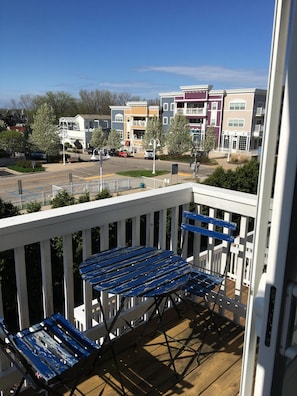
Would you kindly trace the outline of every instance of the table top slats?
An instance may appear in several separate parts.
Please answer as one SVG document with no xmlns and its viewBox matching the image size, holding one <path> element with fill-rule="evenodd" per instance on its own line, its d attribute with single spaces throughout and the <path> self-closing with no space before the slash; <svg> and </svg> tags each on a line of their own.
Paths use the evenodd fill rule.
<svg viewBox="0 0 297 396">
<path fill-rule="evenodd" d="M 120 294 L 124 296 L 159 296 L 164 295 L 179 289 L 186 283 L 189 278 L 191 267 L 182 257 L 169 250 L 158 249 L 151 247 L 133 246 L 135 247 L 125 247 L 112 249 L 95 254 L 91 256 L 80 265 L 80 272 L 83 280 L 88 281 L 95 290 L 101 291 L 105 290 L 114 294 Z"/>
<path fill-rule="evenodd" d="M 142 267 L 139 271 L 133 271 L 133 274 L 127 274 L 126 276 L 114 279 L 111 279 L 108 285 L 104 285 L 108 289 L 112 289 L 112 292 L 116 294 L 133 295 L 143 295 L 147 291 L 151 292 L 158 287 L 177 280 L 181 275 L 185 275 L 185 270 L 178 259 L 178 257 L 172 257 L 168 260 L 147 271 L 144 271 Z M 102 287 L 101 283 L 98 287 Z M 96 286 L 94 286 L 95 290 Z"/>
<path fill-rule="evenodd" d="M 137 258 L 137 261 L 133 260 L 133 263 L 127 267 L 126 262 L 123 267 L 117 267 L 116 271 L 98 272 L 96 275 L 94 272 L 94 277 L 89 281 L 93 285 L 98 285 L 102 290 L 106 290 L 116 283 L 121 283 L 131 279 L 132 274 L 131 273 L 133 270 L 133 278 L 147 274 L 147 275 L 153 272 L 153 276 L 157 270 L 161 271 L 164 265 L 169 265 L 172 261 L 172 255 L 167 254 L 164 251 L 164 254 L 161 254 L 156 257 L 151 257 L 143 259 Z"/>
<path fill-rule="evenodd" d="M 93 273 L 99 266 L 101 270 L 106 267 L 107 269 L 113 265 L 116 266 L 117 264 L 122 265 L 122 261 L 123 262 L 130 259 L 134 259 L 138 256 L 145 255 L 149 256 L 155 250 L 150 247 L 136 247 L 132 250 L 131 248 L 125 247 L 123 248 L 118 248 L 107 250 L 94 254 L 82 263 L 80 265 L 80 271 L 81 275 L 87 276 L 91 277 Z"/>
<path fill-rule="evenodd" d="M 139 267 L 143 262 L 142 266 L 148 266 L 152 263 L 162 260 L 173 255 L 173 252 L 167 251 L 157 251 L 151 248 L 142 251 L 138 250 L 131 252 L 126 252 L 125 248 L 122 255 L 117 253 L 115 256 L 112 251 L 108 256 L 104 254 L 103 257 L 98 254 L 94 255 L 87 259 L 87 262 L 90 263 L 88 267 L 84 266 L 81 274 L 85 280 L 93 279 L 98 276 L 102 278 L 104 275 L 109 278 L 111 273 L 113 277 L 121 271 L 131 272 L 131 268 L 135 266 Z"/>
</svg>

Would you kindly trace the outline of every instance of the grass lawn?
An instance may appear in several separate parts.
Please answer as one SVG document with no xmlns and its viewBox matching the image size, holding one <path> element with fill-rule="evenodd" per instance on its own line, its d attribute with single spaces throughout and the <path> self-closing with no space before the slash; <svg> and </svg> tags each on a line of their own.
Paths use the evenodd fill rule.
<svg viewBox="0 0 297 396">
<path fill-rule="evenodd" d="M 152 174 L 152 170 L 129 170 L 131 171 L 126 171 L 116 172 L 117 175 L 131 177 L 143 177 L 141 176 L 148 177 L 153 177 L 162 175 L 170 173 L 168 172 L 170 171 L 160 170 L 156 170 L 156 171 L 155 175 Z"/>
</svg>

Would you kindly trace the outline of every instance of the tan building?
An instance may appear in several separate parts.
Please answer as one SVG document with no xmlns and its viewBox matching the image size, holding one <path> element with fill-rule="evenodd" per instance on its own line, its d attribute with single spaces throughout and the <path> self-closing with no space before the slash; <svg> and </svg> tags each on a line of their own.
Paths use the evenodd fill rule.
<svg viewBox="0 0 297 396">
<path fill-rule="evenodd" d="M 131 152 L 141 152 L 143 149 L 143 140 L 146 130 L 148 119 L 154 117 L 154 116 L 159 117 L 159 113 L 160 109 L 159 106 L 149 106 L 146 101 L 130 101 L 132 102 L 127 102 L 125 106 L 110 106 L 111 112 L 111 129 L 115 129 L 120 133 L 123 145 L 127 148 L 129 147 Z"/>
<path fill-rule="evenodd" d="M 266 99 L 266 90 L 258 89 L 240 89 L 236 90 L 226 90 L 224 101 L 222 128 L 219 150 L 228 152 L 228 156 L 234 153 L 248 153 L 253 154 L 257 153 L 262 144 L 263 131 Z"/>
</svg>

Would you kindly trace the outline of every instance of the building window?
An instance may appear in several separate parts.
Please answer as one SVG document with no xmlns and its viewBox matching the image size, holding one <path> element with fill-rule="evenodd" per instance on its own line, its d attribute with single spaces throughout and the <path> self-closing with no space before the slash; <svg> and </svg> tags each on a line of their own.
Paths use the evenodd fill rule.
<svg viewBox="0 0 297 396">
<path fill-rule="evenodd" d="M 190 118 L 189 121 L 190 124 L 203 124 L 204 119 L 202 118 Z"/>
<path fill-rule="evenodd" d="M 134 130 L 134 139 L 142 140 L 144 138 L 145 132 L 144 130 Z"/>
<path fill-rule="evenodd" d="M 191 131 L 192 133 L 193 143 L 198 146 L 200 146 L 202 141 L 205 139 L 205 135 L 204 132 L 200 131 L 196 129 L 192 129 Z"/>
<path fill-rule="evenodd" d="M 116 114 L 115 117 L 115 122 L 123 122 L 123 115 L 121 114 Z"/>
<path fill-rule="evenodd" d="M 216 102 L 212 102 L 211 105 L 211 109 L 213 110 L 217 110 L 218 106 L 218 103 Z"/>
<path fill-rule="evenodd" d="M 163 109 L 164 111 L 168 111 L 168 103 L 164 103 L 163 105 Z"/>
<path fill-rule="evenodd" d="M 225 135 L 223 139 L 223 148 L 226 149 L 230 149 L 230 137 L 229 135 Z"/>
<path fill-rule="evenodd" d="M 229 110 L 235 111 L 242 110 L 246 110 L 246 102 L 242 101 L 234 101 L 229 103 Z"/>
<path fill-rule="evenodd" d="M 228 126 L 231 127 L 244 127 L 244 120 L 242 119 L 229 119 L 228 122 Z"/>
<path fill-rule="evenodd" d="M 212 115 L 210 125 L 213 126 L 217 125 L 216 124 L 216 118 L 217 117 L 213 116 Z"/>
<path fill-rule="evenodd" d="M 168 117 L 163 117 L 163 125 L 168 125 Z"/>
<path fill-rule="evenodd" d="M 170 110 L 173 111 L 174 111 L 175 107 L 175 105 L 173 101 L 170 105 Z"/>
<path fill-rule="evenodd" d="M 241 150 L 246 151 L 247 149 L 247 137 L 245 136 L 240 136 L 239 139 L 239 150 Z"/>
</svg>

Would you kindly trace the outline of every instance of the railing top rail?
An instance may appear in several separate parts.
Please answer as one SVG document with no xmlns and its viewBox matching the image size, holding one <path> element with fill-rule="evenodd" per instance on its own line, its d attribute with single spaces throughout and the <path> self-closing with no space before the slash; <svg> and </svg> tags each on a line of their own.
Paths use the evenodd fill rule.
<svg viewBox="0 0 297 396">
<path fill-rule="evenodd" d="M 172 186 L 151 190 L 139 192 L 132 194 L 78 204 L 44 211 L 6 218 L 0 220 L 0 252 L 17 247 L 49 239 L 53 237 L 87 229 L 137 216 L 191 202 L 193 200 L 191 183 L 186 183 L 180 185 Z"/>
</svg>

